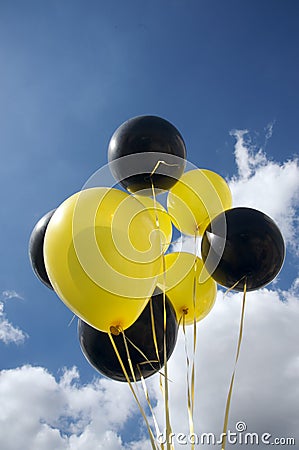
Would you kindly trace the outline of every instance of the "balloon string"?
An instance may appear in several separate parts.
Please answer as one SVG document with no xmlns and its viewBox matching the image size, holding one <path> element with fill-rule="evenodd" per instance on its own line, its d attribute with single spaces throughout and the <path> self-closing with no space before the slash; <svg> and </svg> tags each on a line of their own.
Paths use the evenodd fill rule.
<svg viewBox="0 0 299 450">
<path fill-rule="evenodd" d="M 245 278 L 244 289 L 243 294 L 242 309 L 240 323 L 239 335 L 236 355 L 234 368 L 233 373 L 231 379 L 228 395 L 226 403 L 225 415 L 224 420 L 222 436 L 222 450 L 225 450 L 226 445 L 227 431 L 229 414 L 231 399 L 232 394 L 236 368 L 239 356 L 243 333 L 244 319 L 245 307 L 246 293 L 247 287 L 246 276 Z M 239 280 L 237 284 L 242 280 Z"/>
<path fill-rule="evenodd" d="M 127 336 L 125 336 L 126 340 L 143 356 L 144 360 L 144 362 L 139 363 L 140 365 L 144 364 L 148 364 L 153 368 L 151 369 L 155 370 L 155 368 L 152 363 L 156 363 L 159 361 L 155 360 L 149 360 L 146 355 L 142 352 L 142 350 L 138 348 L 138 346 L 131 341 Z"/>
<path fill-rule="evenodd" d="M 163 164 L 170 167 L 179 167 L 179 165 L 177 164 L 172 164 L 168 163 L 163 160 L 158 160 L 153 170 L 150 175 L 150 179 L 153 176 L 158 169 L 161 163 L 162 164 Z"/>
<path fill-rule="evenodd" d="M 156 370 L 152 363 L 157 363 L 160 361 L 156 360 L 149 360 L 147 357 L 138 346 L 131 341 L 127 336 L 125 336 L 126 340 L 143 356 L 144 360 L 143 362 L 139 363 L 140 366 L 144 364 L 148 364 L 153 368 L 151 369 Z M 157 372 L 160 374 L 163 376 L 165 375 L 161 372 Z M 169 381 L 171 381 L 170 379 Z"/>
<path fill-rule="evenodd" d="M 144 357 L 145 359 L 144 363 L 148 363 L 154 368 L 150 361 L 148 359 L 142 351 L 125 335 L 124 331 L 122 331 L 123 338 L 126 351 L 129 364 L 131 372 L 134 382 L 136 385 L 137 393 L 138 389 L 137 382 L 134 370 L 131 361 L 131 359 L 127 342 L 131 343 Z M 142 385 L 146 400 L 148 404 L 156 430 L 157 436 L 161 435 L 155 415 L 152 407 L 145 381 L 139 366 L 139 364 L 137 364 L 137 368 L 139 372 Z M 162 450 L 163 450 L 162 443 L 161 446 Z"/>
<path fill-rule="evenodd" d="M 71 319 L 69 323 L 68 322 L 68 326 L 69 328 L 72 324 L 76 316 L 75 314 L 74 314 Z"/>
<path fill-rule="evenodd" d="M 152 407 L 144 379 L 140 370 L 139 365 L 137 365 L 137 368 L 140 374 L 142 385 L 144 391 L 145 397 L 149 407 L 156 430 L 157 436 L 160 436 L 160 432 L 154 412 Z M 128 346 L 127 343 L 127 338 L 123 330 L 121 330 L 126 351 L 129 365 L 131 371 L 132 377 L 136 386 L 137 393 L 138 391 L 137 381 L 136 378 L 131 359 Z"/>
<path fill-rule="evenodd" d="M 156 434 L 157 436 L 161 436 L 161 434 L 157 420 L 151 403 L 148 391 L 145 380 L 140 369 L 139 365 L 137 365 L 138 370 L 140 375 L 140 379 L 142 383 L 142 385 L 147 403 L 151 413 L 154 424 L 156 430 Z M 164 450 L 164 446 L 162 442 L 160 443 L 161 447 L 161 450 Z"/>
<path fill-rule="evenodd" d="M 161 387 L 164 399 L 165 417 L 166 439 L 166 444 L 167 450 L 172 450 L 173 446 L 170 438 L 172 434 L 172 430 L 170 421 L 169 404 L 169 393 L 168 378 L 167 355 L 167 342 L 166 338 L 167 326 L 166 303 L 166 264 L 162 241 L 160 232 L 160 249 L 162 256 L 162 262 L 163 278 L 164 284 L 163 291 L 163 349 L 164 371 L 164 386 L 162 383 L 162 378 L 160 375 L 160 387 Z M 159 217 L 158 218 L 156 195 L 153 181 L 152 177 L 158 168 L 160 164 L 165 163 L 163 164 L 169 165 L 163 161 L 158 161 L 156 165 L 150 175 L 152 194 L 153 196 L 155 212 L 157 229 L 160 230 Z"/>
<path fill-rule="evenodd" d="M 138 406 L 146 425 L 148 433 L 150 438 L 151 444 L 153 450 L 157 450 L 157 447 L 154 438 L 153 434 L 148 421 L 144 410 L 140 402 L 132 384 L 121 357 L 113 338 L 111 332 L 108 332 L 108 335 L 112 344 L 114 350 L 123 372 L 130 389 Z"/>
<path fill-rule="evenodd" d="M 227 289 L 224 294 L 224 297 L 236 287 L 240 282 L 246 278 L 246 275 L 244 275 L 241 279 L 237 281 L 234 285 Z"/>
<path fill-rule="evenodd" d="M 156 334 L 155 323 L 153 305 L 152 298 L 150 298 L 150 311 L 151 319 L 152 333 L 155 350 L 158 362 L 160 367 L 161 367 L 158 346 Z"/>
<path fill-rule="evenodd" d="M 194 415 L 195 393 L 195 359 L 197 340 L 196 308 L 196 297 L 197 281 L 196 277 L 197 271 L 197 240 L 198 228 L 197 226 L 194 238 L 195 252 L 194 269 L 193 288 L 192 292 L 193 310 L 193 350 L 192 355 L 191 378 L 191 387 L 189 381 L 190 365 L 190 361 L 188 356 L 187 345 L 187 340 L 185 328 L 185 313 L 183 316 L 183 330 L 185 338 L 186 365 L 187 367 L 187 392 L 188 412 L 189 426 L 190 436 L 194 435 Z M 195 446 L 195 442 L 191 442 L 191 449 L 194 450 Z"/>
<path fill-rule="evenodd" d="M 127 356 L 127 358 L 131 374 L 134 382 L 136 386 L 137 391 L 138 393 L 138 388 L 136 382 L 137 382 L 135 374 L 132 363 L 130 355 L 129 350 L 126 339 L 125 335 L 123 330 L 121 328 L 121 331 L 125 348 Z"/>
<path fill-rule="evenodd" d="M 188 414 L 189 428 L 190 436 L 194 435 L 194 425 L 192 409 L 192 400 L 193 402 L 191 391 L 189 379 L 190 364 L 190 360 L 188 354 L 187 342 L 187 338 L 185 326 L 185 313 L 183 313 L 182 320 L 183 331 L 184 337 L 185 348 L 186 360 L 186 374 L 187 396 L 187 408 Z M 192 442 L 191 446 L 192 450 L 194 449 L 194 442 Z"/>
<path fill-rule="evenodd" d="M 191 377 L 191 384 L 192 406 L 192 417 L 193 419 L 194 409 L 194 401 L 195 381 L 195 357 L 197 341 L 197 335 L 196 312 L 196 301 L 197 279 L 196 280 L 197 273 L 197 242 L 198 232 L 198 228 L 197 226 L 194 238 L 195 252 L 194 274 L 193 283 L 193 357 Z"/>
</svg>

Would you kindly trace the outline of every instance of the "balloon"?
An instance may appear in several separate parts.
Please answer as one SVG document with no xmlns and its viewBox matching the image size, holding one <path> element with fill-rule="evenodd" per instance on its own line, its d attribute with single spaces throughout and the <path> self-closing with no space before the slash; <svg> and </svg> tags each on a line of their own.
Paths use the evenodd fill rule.
<svg viewBox="0 0 299 450">
<path fill-rule="evenodd" d="M 47 274 L 44 262 L 43 246 L 45 233 L 49 222 L 54 213 L 55 209 L 46 214 L 38 221 L 33 230 L 30 237 L 29 244 L 29 256 L 32 268 L 34 272 L 40 281 L 49 288 L 53 289 Z"/>
<path fill-rule="evenodd" d="M 136 381 L 141 379 L 140 371 L 144 379 L 159 371 L 162 367 L 164 363 L 164 308 L 163 293 L 156 291 L 150 301 L 152 305 L 157 346 L 160 362 L 158 361 L 153 337 L 153 333 L 150 302 L 149 302 L 139 317 L 125 332 L 125 336 L 128 338 L 127 343 Z M 89 363 L 102 374 L 117 381 L 126 381 L 126 379 L 107 333 L 104 333 L 93 328 L 80 319 L 78 325 L 78 331 L 81 348 Z M 166 351 L 168 360 L 174 349 L 177 338 L 178 326 L 174 310 L 166 296 L 165 300 L 166 312 Z M 131 381 L 133 381 L 133 377 L 128 362 L 128 357 L 124 342 L 122 333 L 113 337 L 116 345 L 127 372 Z M 143 355 L 135 348 L 137 347 L 143 354 Z"/>
<path fill-rule="evenodd" d="M 119 190 L 106 188 L 91 188 L 73 195 L 58 207 L 49 224 L 45 236 L 44 249 L 45 265 L 51 283 L 55 291 L 64 303 L 77 315 L 92 326 L 102 331 L 108 332 L 112 326 L 120 326 L 125 329 L 135 322 L 153 293 L 158 275 L 161 271 L 161 254 L 159 234 L 150 215 L 144 206 L 132 196 Z"/>
<path fill-rule="evenodd" d="M 134 195 L 135 198 L 143 204 L 150 214 L 153 220 L 156 225 L 156 228 L 160 230 L 161 234 L 161 243 L 163 252 L 165 253 L 169 246 L 171 242 L 172 238 L 172 224 L 170 216 L 164 208 L 158 201 L 154 201 L 152 198 L 139 195 Z M 156 222 L 158 218 L 159 228 Z"/>
<path fill-rule="evenodd" d="M 108 158 L 110 165 L 110 169 L 114 177 L 124 188 L 133 193 L 139 191 L 144 195 L 152 195 L 152 189 L 151 178 L 156 189 L 161 190 L 167 190 L 174 185 L 184 171 L 185 165 L 186 151 L 183 139 L 179 131 L 171 123 L 164 119 L 156 116 L 139 116 L 128 120 L 121 125 L 114 133 L 110 141 L 108 149 Z M 154 175 L 150 176 L 154 170 Z"/>
<path fill-rule="evenodd" d="M 178 252 L 170 253 L 165 256 L 165 273 L 161 275 L 158 280 L 158 287 L 164 289 L 176 312 L 177 319 L 179 320 L 185 315 L 185 325 L 194 324 L 194 316 L 197 321 L 202 320 L 211 310 L 215 302 L 217 290 L 215 281 L 209 276 L 204 282 L 200 282 L 200 275 L 203 268 L 203 261 L 192 253 Z M 196 280 L 195 300 L 194 297 L 194 279 Z M 195 312 L 194 309 L 194 299 L 195 301 Z"/>
<path fill-rule="evenodd" d="M 214 172 L 203 169 L 195 169 L 183 174 L 181 178 L 168 194 L 167 203 L 168 211 L 172 219 L 175 226 L 184 234 L 195 235 L 197 231 L 201 236 L 209 223 L 216 215 L 232 206 L 232 198 L 230 190 L 226 182 L 221 176 Z"/>
<path fill-rule="evenodd" d="M 247 291 L 252 291 L 265 286 L 272 281 L 279 272 L 283 264 L 285 252 L 284 240 L 279 229 L 272 219 L 259 210 L 243 207 L 227 210 L 215 218 L 207 228 L 204 234 L 201 247 L 203 259 L 207 270 L 218 283 L 228 288 L 234 287 L 235 291 L 242 291 L 246 280 Z"/>
</svg>

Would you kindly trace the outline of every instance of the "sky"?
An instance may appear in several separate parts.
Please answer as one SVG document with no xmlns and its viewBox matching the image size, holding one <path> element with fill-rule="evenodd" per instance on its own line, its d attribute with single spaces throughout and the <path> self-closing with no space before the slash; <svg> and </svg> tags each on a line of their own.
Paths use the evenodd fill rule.
<svg viewBox="0 0 299 450">
<path fill-rule="evenodd" d="M 0 105 L 1 197 L 0 344 L 0 448 L 7 450 L 79 450 L 83 449 L 142 450 L 151 448 L 146 433 L 128 386 L 102 377 L 84 359 L 78 341 L 76 319 L 70 324 L 73 315 L 56 295 L 39 282 L 32 272 L 28 256 L 28 241 L 35 222 L 81 188 L 95 171 L 107 164 L 107 148 L 112 134 L 121 123 L 134 116 L 148 114 L 164 117 L 179 129 L 186 143 L 187 159 L 198 167 L 213 170 L 226 178 L 232 192 L 234 206 L 250 206 L 261 210 L 273 218 L 283 233 L 287 248 L 284 266 L 276 280 L 264 289 L 248 294 L 242 347 L 236 375 L 228 429 L 235 431 L 237 422 L 245 421 L 248 431 L 280 438 L 295 437 L 298 444 L 299 353 L 298 349 L 299 289 L 298 260 L 299 176 L 298 155 L 299 55 L 298 3 L 293 0 L 209 0 L 154 0 L 68 1 L 17 1 L 0 0 Z M 212 312 L 198 326 L 195 431 L 221 433 L 227 392 L 234 364 L 241 305 L 241 294 L 231 293 L 225 296 L 220 288 Z M 184 337 L 180 331 L 176 349 L 169 362 L 171 377 L 170 408 L 173 431 L 188 433 L 185 391 Z M 149 389 L 155 404 L 155 411 L 163 430 L 163 407 L 157 376 L 149 379 Z M 183 248 L 191 250 L 190 240 L 183 238 Z M 189 448 L 186 444 L 176 443 L 176 448 Z M 229 447 L 243 449 L 241 443 Z"/>
</svg>

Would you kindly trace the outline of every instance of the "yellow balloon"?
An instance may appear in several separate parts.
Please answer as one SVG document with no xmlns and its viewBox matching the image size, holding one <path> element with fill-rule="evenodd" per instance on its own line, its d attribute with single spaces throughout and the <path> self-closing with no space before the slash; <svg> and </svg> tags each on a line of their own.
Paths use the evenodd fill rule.
<svg viewBox="0 0 299 450">
<path fill-rule="evenodd" d="M 144 205 L 150 214 L 152 218 L 156 225 L 156 227 L 160 232 L 161 246 L 164 253 L 166 252 L 171 242 L 172 238 L 172 222 L 170 217 L 168 213 L 162 205 L 157 201 L 150 197 L 146 197 L 141 195 L 134 195 L 134 197 Z"/>
<path fill-rule="evenodd" d="M 174 224 L 182 233 L 190 235 L 203 234 L 205 229 L 211 220 L 223 211 L 232 207 L 232 196 L 229 188 L 226 182 L 221 176 L 214 172 L 203 169 L 197 169 L 184 173 L 171 190 L 168 195 L 167 202 L 168 211 Z"/>
<path fill-rule="evenodd" d="M 183 324 L 182 318 L 185 317 L 185 324 L 188 325 L 194 323 L 194 316 L 197 322 L 203 319 L 211 310 L 215 302 L 217 290 L 216 282 L 210 277 L 206 278 L 204 282 L 200 282 L 200 276 L 204 268 L 203 261 L 193 254 L 184 252 L 169 253 L 165 257 L 165 270 L 164 274 L 160 275 L 158 282 L 158 286 L 165 291 L 176 312 L 177 318 Z M 194 280 L 196 283 L 194 286 Z"/>
<path fill-rule="evenodd" d="M 127 328 L 138 318 L 152 294 L 156 285 L 158 275 L 161 271 L 161 254 L 159 234 L 155 230 L 155 224 L 145 207 L 132 196 L 119 190 L 108 188 L 91 188 L 73 195 L 59 206 L 52 217 L 46 231 L 44 243 L 44 256 L 46 269 L 53 288 L 64 303 L 83 320 L 99 330 L 107 332 L 113 327 Z"/>
</svg>

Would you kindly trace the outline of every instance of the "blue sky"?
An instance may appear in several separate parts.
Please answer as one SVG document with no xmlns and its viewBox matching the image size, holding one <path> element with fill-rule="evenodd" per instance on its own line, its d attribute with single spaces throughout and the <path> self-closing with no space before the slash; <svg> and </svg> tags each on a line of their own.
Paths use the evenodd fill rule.
<svg viewBox="0 0 299 450">
<path fill-rule="evenodd" d="M 77 338 L 76 321 L 68 328 L 72 314 L 55 295 L 38 282 L 31 270 L 28 255 L 28 242 L 31 231 L 38 219 L 82 187 L 89 177 L 107 162 L 107 147 L 114 130 L 124 121 L 136 115 L 151 114 L 162 116 L 178 127 L 186 142 L 188 160 L 197 166 L 216 171 L 229 180 L 237 202 L 264 205 L 283 228 L 288 245 L 285 266 L 274 288 L 276 296 L 282 290 L 295 297 L 294 282 L 298 276 L 298 253 L 295 246 L 298 235 L 298 169 L 296 158 L 298 151 L 299 59 L 298 3 L 290 0 L 245 0 L 207 1 L 185 0 L 69 1 L 2 1 L 0 5 L 0 89 L 1 209 L 2 251 L 0 281 L 5 320 L 26 334 L 22 344 L 0 342 L 1 368 L 15 370 L 25 364 L 45 369 L 58 380 L 64 368 L 78 367 L 81 384 L 92 383 L 96 374 L 83 358 Z M 261 188 L 257 181 L 265 172 L 271 181 Z M 251 167 L 251 177 L 242 177 L 242 163 Z M 261 148 L 264 153 L 264 161 L 254 157 Z M 249 130 L 243 137 L 231 130 Z M 273 345 L 277 345 L 277 334 L 272 330 Z M 7 449 L 18 450 L 17 443 Z M 47 443 L 38 448 L 47 450 Z M 290 182 L 285 186 L 285 176 Z M 125 440 L 131 440 L 125 432 Z"/>
</svg>

